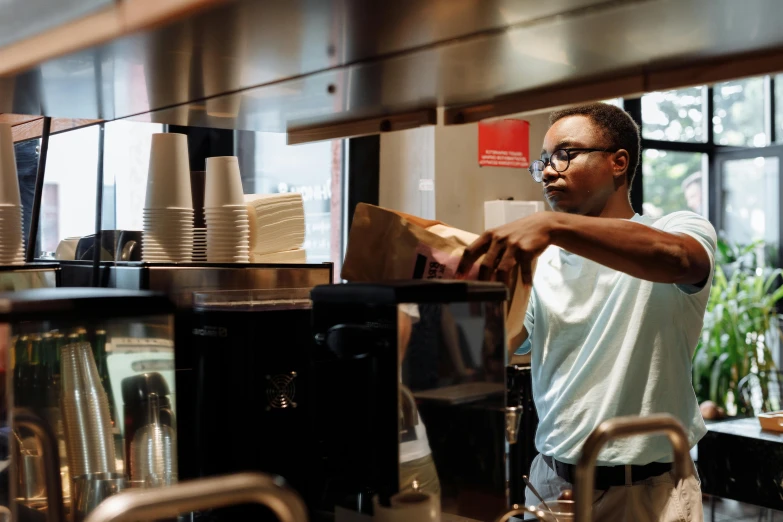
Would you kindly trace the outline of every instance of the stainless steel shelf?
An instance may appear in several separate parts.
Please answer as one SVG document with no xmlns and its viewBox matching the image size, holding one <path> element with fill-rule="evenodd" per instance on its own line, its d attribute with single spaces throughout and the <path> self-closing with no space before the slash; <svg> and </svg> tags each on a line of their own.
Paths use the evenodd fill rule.
<svg viewBox="0 0 783 522">
<path fill-rule="evenodd" d="M 564 103 L 642 92 L 652 85 L 669 88 L 703 81 L 697 66 L 709 66 L 710 76 L 724 79 L 744 74 L 740 58 L 752 53 L 780 57 L 783 41 L 778 21 L 783 18 L 783 3 L 778 0 L 515 0 L 400 0 L 393 2 L 298 0 L 237 0 L 174 22 L 48 61 L 14 77 L 0 79 L 0 112 L 109 120 L 119 119 L 233 129 L 294 133 L 293 142 L 372 132 L 391 116 L 416 114 L 420 116 L 397 118 L 395 129 L 431 123 L 431 110 L 446 106 L 447 124 L 558 105 L 559 99 L 546 93 L 565 93 Z M 782 60 L 756 60 L 753 74 L 783 69 Z M 720 65 L 730 55 L 738 67 Z"/>
</svg>

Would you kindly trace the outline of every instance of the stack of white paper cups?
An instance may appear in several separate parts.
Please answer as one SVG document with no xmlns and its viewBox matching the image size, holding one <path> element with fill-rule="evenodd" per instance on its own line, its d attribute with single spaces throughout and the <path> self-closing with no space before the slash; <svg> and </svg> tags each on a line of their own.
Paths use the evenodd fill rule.
<svg viewBox="0 0 783 522">
<path fill-rule="evenodd" d="M 194 213 L 192 200 L 187 138 L 185 134 L 164 133 L 152 135 L 152 140 L 143 223 L 142 260 L 148 262 L 192 262 L 194 233 L 193 226 Z"/>
<path fill-rule="evenodd" d="M 247 206 L 245 205 L 238 160 L 235 156 L 207 158 L 205 186 L 205 217 L 207 229 L 207 260 L 211 263 L 249 263 L 249 226 Z"/>
<path fill-rule="evenodd" d="M 14 150 L 12 127 L 8 124 L 0 124 L 0 265 L 15 265 L 24 264 L 24 244 L 22 218 L 22 210 Z"/>
</svg>

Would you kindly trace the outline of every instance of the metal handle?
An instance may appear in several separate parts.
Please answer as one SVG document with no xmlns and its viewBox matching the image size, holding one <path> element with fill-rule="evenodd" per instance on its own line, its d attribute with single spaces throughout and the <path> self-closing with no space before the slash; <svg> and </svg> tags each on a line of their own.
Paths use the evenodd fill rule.
<svg viewBox="0 0 783 522">
<path fill-rule="evenodd" d="M 682 425 L 677 419 L 668 414 L 657 414 L 644 417 L 621 417 L 602 422 L 590 435 L 585 442 L 575 473 L 575 521 L 580 522 L 590 522 L 594 486 L 595 464 L 600 451 L 610 440 L 645 434 L 666 434 L 674 450 L 674 460 L 675 482 L 694 474 L 690 459 L 688 438 Z"/>
<path fill-rule="evenodd" d="M 12 421 L 15 426 L 24 428 L 31 431 L 40 440 L 44 470 L 44 477 L 48 502 L 47 513 L 47 519 L 51 522 L 64 522 L 65 518 L 63 502 L 62 486 L 60 472 L 58 447 L 55 436 L 48 424 L 30 410 L 16 407 L 13 411 Z"/>
<path fill-rule="evenodd" d="M 296 492 L 280 484 L 281 479 L 258 473 L 241 473 L 226 476 L 194 480 L 158 489 L 126 490 L 104 501 L 89 515 L 85 522 L 133 522 L 139 520 L 155 520 L 175 517 L 182 513 L 247 503 L 255 503 L 263 505 L 272 510 L 281 522 L 307 522 L 308 516 L 304 503 Z"/>
</svg>

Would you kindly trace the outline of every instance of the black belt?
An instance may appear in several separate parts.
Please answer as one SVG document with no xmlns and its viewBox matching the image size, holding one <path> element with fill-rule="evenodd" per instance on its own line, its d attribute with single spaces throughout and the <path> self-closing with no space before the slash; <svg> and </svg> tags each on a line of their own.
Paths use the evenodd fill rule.
<svg viewBox="0 0 783 522">
<path fill-rule="evenodd" d="M 619 486 L 626 485 L 626 466 L 621 465 L 617 466 L 596 466 L 595 470 L 595 489 L 600 490 L 606 490 L 614 486 Z M 645 465 L 634 465 L 630 466 L 630 481 L 631 483 L 643 480 L 669 472 L 672 468 L 672 464 L 668 463 L 654 463 L 656 462 Z M 560 478 L 573 485 L 575 482 L 575 476 L 576 466 L 561 462 L 549 456 L 541 455 L 544 461 Z"/>
</svg>

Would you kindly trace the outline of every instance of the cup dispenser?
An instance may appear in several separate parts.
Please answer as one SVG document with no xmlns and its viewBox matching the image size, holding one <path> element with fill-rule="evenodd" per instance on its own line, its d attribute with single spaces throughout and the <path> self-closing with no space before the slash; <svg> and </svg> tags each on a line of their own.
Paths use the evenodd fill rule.
<svg viewBox="0 0 783 522">
<path fill-rule="evenodd" d="M 45 520 L 47 513 L 55 519 L 63 512 L 69 521 L 80 522 L 106 498 L 124 489 L 156 487 L 176 482 L 176 427 L 174 423 L 175 389 L 173 375 L 173 305 L 164 295 L 147 292 L 86 288 L 29 290 L 0 294 L 0 358 L 5 386 L 0 421 L 4 452 L 0 456 L 5 465 L 0 473 L 0 506 L 10 511 L 14 521 Z M 148 457 L 142 466 L 131 466 L 132 456 L 143 451 Z"/>
</svg>

